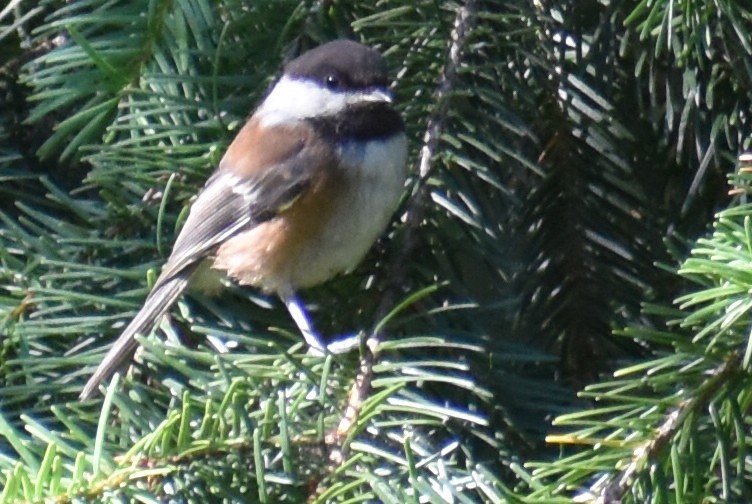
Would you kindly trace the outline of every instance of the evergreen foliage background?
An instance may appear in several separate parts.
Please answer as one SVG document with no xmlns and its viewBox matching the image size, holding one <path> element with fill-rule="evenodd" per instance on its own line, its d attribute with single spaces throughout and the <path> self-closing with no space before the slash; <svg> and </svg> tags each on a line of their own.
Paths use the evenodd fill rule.
<svg viewBox="0 0 752 504">
<path fill-rule="evenodd" d="M 604 0 L 415 2 L 140 0 L 9 0 L 0 13 L 0 501 L 287 502 L 751 502 L 750 389 L 752 283 L 751 158 L 740 156 L 750 145 L 752 98 L 752 7 L 730 0 L 625 2 Z M 336 37 L 356 38 L 383 51 L 391 67 L 396 97 L 410 132 L 412 177 L 393 225 L 355 272 L 303 293 L 323 334 L 333 336 L 355 331 L 381 334 L 378 349 L 325 358 L 309 356 L 286 312 L 275 298 L 236 286 L 218 298 L 188 295 L 143 345 L 131 371 L 98 399 L 79 404 L 76 396 L 110 343 L 141 304 L 196 193 L 287 57 Z"/>
</svg>

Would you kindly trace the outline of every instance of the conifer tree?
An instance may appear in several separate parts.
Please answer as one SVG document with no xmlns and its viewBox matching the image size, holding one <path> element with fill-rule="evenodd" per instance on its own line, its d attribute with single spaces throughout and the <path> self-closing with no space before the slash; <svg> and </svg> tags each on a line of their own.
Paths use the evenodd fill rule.
<svg viewBox="0 0 752 504">
<path fill-rule="evenodd" d="M 484 1 L 446 2 L 385 0 L 381 2 L 193 0 L 9 0 L 0 13 L 0 501 L 359 502 L 750 502 L 747 456 L 752 268 L 749 190 L 752 93 L 752 10 L 742 2 Z M 359 40 L 384 53 L 410 140 L 410 177 L 392 225 L 354 272 L 302 293 L 324 337 L 360 332 L 361 347 L 343 355 L 310 356 L 284 307 L 273 296 L 234 285 L 217 297 L 187 294 L 142 344 L 131 368 L 94 399 L 80 403 L 76 397 L 106 349 L 141 304 L 166 257 L 192 199 L 287 58 L 339 36 Z"/>
</svg>

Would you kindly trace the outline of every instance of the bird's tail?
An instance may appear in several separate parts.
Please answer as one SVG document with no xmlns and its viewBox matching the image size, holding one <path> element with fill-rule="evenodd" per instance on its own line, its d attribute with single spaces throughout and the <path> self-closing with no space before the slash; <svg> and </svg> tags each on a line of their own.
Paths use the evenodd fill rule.
<svg viewBox="0 0 752 504">
<path fill-rule="evenodd" d="M 80 395 L 80 399 L 84 400 L 94 395 L 100 383 L 108 379 L 123 366 L 130 361 L 138 346 L 138 342 L 134 339 L 137 334 L 148 335 L 154 326 L 176 301 L 187 287 L 194 268 L 188 267 L 168 278 L 164 279 L 160 277 L 144 303 L 143 307 L 124 330 L 107 353 L 92 376 L 88 381 Z"/>
</svg>

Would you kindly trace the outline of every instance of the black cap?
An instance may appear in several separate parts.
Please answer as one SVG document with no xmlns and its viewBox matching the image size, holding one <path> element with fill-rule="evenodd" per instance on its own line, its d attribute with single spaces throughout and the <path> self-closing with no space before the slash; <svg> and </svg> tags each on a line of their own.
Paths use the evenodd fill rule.
<svg viewBox="0 0 752 504">
<path fill-rule="evenodd" d="M 285 75 L 294 78 L 313 80 L 335 91 L 339 89 L 348 90 L 375 87 L 387 87 L 387 68 L 385 60 L 379 52 L 369 47 L 354 41 L 341 39 L 326 43 L 306 52 L 290 62 L 285 67 Z"/>
</svg>

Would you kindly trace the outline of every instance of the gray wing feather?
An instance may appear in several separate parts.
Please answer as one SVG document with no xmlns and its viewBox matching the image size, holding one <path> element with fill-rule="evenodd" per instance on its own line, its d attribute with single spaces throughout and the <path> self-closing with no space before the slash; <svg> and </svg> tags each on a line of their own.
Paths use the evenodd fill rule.
<svg viewBox="0 0 752 504">
<path fill-rule="evenodd" d="M 92 397 L 100 384 L 129 362 L 137 348 L 136 334 L 147 335 L 188 286 L 192 274 L 200 262 L 225 240 L 242 231 L 274 217 L 280 209 L 296 199 L 311 184 L 306 174 L 303 152 L 270 169 L 261 176 L 242 178 L 221 170 L 211 177 L 193 204 L 188 217 L 176 241 L 170 257 L 142 308 L 117 339 L 83 389 L 80 399 Z"/>
<path fill-rule="evenodd" d="M 124 330 L 109 350 L 96 370 L 86 384 L 80 395 L 81 400 L 89 398 L 95 393 L 100 383 L 108 379 L 118 370 L 129 362 L 138 346 L 138 341 L 134 338 L 138 334 L 148 334 L 156 323 L 179 297 L 187 286 L 191 274 L 196 265 L 186 270 L 184 274 L 167 278 L 160 277 L 141 309 Z"/>
</svg>

